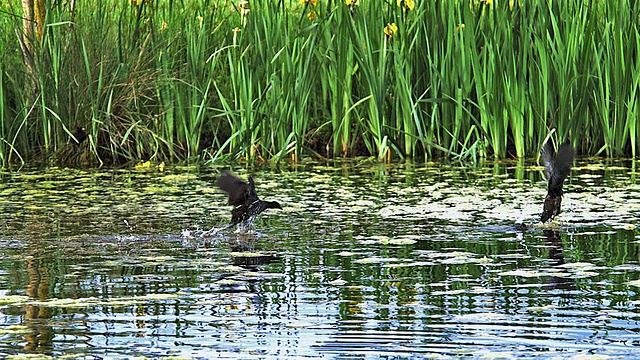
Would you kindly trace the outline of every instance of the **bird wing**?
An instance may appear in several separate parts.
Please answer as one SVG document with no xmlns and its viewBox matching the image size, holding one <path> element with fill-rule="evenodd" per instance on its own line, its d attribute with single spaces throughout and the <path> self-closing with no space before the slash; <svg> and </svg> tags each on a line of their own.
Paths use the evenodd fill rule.
<svg viewBox="0 0 640 360">
<path fill-rule="evenodd" d="M 548 194 L 555 196 L 562 196 L 562 188 L 564 181 L 569 175 L 575 154 L 575 150 L 570 143 L 563 143 L 556 152 L 551 141 L 547 141 L 541 150 L 541 156 L 545 165 L 545 171 L 548 182 Z"/>
<path fill-rule="evenodd" d="M 249 184 L 236 177 L 232 175 L 227 171 L 220 176 L 216 180 L 216 185 L 222 190 L 228 194 L 228 203 L 231 205 L 240 205 L 244 204 L 247 199 L 249 193 L 250 188 Z M 252 192 L 255 193 L 255 188 Z"/>
<path fill-rule="evenodd" d="M 547 180 L 551 179 L 554 173 L 554 166 L 555 150 L 552 142 L 549 138 L 545 143 L 541 149 L 540 154 L 545 166 L 545 173 Z"/>
<path fill-rule="evenodd" d="M 575 156 L 575 150 L 570 143 L 564 143 L 559 147 L 554 164 L 556 173 L 560 178 L 565 179 L 569 176 L 571 169 L 572 164 Z"/>
<path fill-rule="evenodd" d="M 249 200 L 248 202 L 252 203 L 253 202 L 259 200 L 259 199 L 256 192 L 254 180 L 253 180 L 252 176 L 249 176 L 249 186 L 247 190 L 246 195 L 247 200 Z"/>
</svg>

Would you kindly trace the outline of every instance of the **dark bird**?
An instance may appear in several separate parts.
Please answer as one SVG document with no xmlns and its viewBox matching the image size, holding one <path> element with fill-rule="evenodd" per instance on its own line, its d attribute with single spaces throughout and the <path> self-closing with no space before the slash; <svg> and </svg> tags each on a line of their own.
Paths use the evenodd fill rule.
<svg viewBox="0 0 640 360">
<path fill-rule="evenodd" d="M 541 150 L 541 154 L 545 167 L 545 172 L 548 183 L 548 191 L 544 203 L 543 212 L 541 216 L 541 222 L 545 222 L 552 219 L 560 213 L 563 193 L 563 183 L 570 173 L 575 154 L 575 150 L 569 142 L 560 145 L 556 154 L 552 141 L 548 140 L 543 146 Z"/>
<path fill-rule="evenodd" d="M 247 183 L 226 171 L 216 179 L 216 185 L 228 195 L 228 204 L 233 206 L 231 223 L 229 227 L 239 224 L 247 225 L 251 224 L 254 218 L 267 209 L 282 209 L 281 205 L 275 201 L 264 201 L 259 199 L 256 193 L 255 185 L 252 177 L 250 176 Z"/>
<path fill-rule="evenodd" d="M 70 141 L 73 145 L 74 150 L 74 154 L 78 154 L 79 152 L 79 148 L 81 143 L 86 140 L 87 136 L 86 132 L 85 131 L 85 127 L 81 126 L 78 126 L 75 131 L 70 138 Z"/>
</svg>

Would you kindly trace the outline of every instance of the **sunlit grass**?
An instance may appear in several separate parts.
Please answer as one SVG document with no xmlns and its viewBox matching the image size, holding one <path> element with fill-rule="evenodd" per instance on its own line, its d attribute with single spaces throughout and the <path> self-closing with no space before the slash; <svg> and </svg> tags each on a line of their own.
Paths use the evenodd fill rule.
<svg viewBox="0 0 640 360">
<path fill-rule="evenodd" d="M 84 147 L 83 162 L 97 164 L 143 160 L 168 161 L 191 159 L 299 160 L 304 157 L 370 156 L 379 160 L 444 157 L 473 161 L 483 157 L 518 158 L 535 155 L 551 128 L 561 139 L 569 138 L 583 155 L 637 156 L 640 65 L 639 5 L 629 1 L 615 2 L 597 1 L 588 6 L 577 0 L 550 3 L 470 1 L 418 2 L 341 1 L 214 1 L 161 2 L 112 0 L 104 2 L 91 0 L 77 3 L 74 10 L 65 3 L 48 4 L 45 30 L 32 55 L 37 65 L 34 75 L 26 70 L 18 41 L 6 34 L 20 31 L 22 22 L 11 16 L 11 9 L 21 9 L 18 2 L 0 7 L 0 24 L 11 31 L 1 34 L 0 75 L 0 162 L 4 165 L 59 153 L 67 145 L 70 133 L 80 124 L 88 130 L 90 146 Z"/>
</svg>

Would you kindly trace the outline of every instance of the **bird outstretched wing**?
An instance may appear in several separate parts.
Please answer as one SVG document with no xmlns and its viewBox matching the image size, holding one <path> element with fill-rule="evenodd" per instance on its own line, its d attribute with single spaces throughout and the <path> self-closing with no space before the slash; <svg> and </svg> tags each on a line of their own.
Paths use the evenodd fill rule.
<svg viewBox="0 0 640 360">
<path fill-rule="evenodd" d="M 560 213 L 563 193 L 563 184 L 565 180 L 569 175 L 575 154 L 575 150 L 569 142 L 560 145 L 557 152 L 556 152 L 551 140 L 547 140 L 543 146 L 540 153 L 545 165 L 545 174 L 548 180 L 547 193 L 544 203 L 543 212 L 540 219 L 543 223 L 556 216 Z"/>
<path fill-rule="evenodd" d="M 561 144 L 557 152 L 555 150 L 551 140 L 548 140 L 542 147 L 541 154 L 545 167 L 545 174 L 548 181 L 548 191 L 553 195 L 562 195 L 562 186 L 565 179 L 569 176 L 574 157 L 575 157 L 575 149 L 568 143 Z"/>
<path fill-rule="evenodd" d="M 250 185 L 238 178 L 232 175 L 228 171 L 219 176 L 216 180 L 216 185 L 222 190 L 227 193 L 228 197 L 228 205 L 241 205 L 245 203 L 250 195 L 252 191 L 255 194 L 255 188 L 251 191 L 250 188 L 252 187 Z M 249 182 L 252 182 L 251 178 Z"/>
<path fill-rule="evenodd" d="M 239 223 L 251 223 L 252 219 L 254 218 L 266 209 L 270 208 L 281 209 L 280 204 L 274 201 L 263 201 L 259 199 L 256 192 L 254 180 L 251 176 L 248 179 L 248 183 L 231 174 L 227 171 L 216 179 L 216 185 L 228 195 L 228 204 L 235 206 L 232 210 L 232 220 L 229 226 L 233 226 Z"/>
<path fill-rule="evenodd" d="M 570 143 L 564 143 L 559 146 L 554 165 L 555 171 L 558 177 L 565 179 L 569 176 L 575 155 L 575 150 Z"/>
<path fill-rule="evenodd" d="M 552 142 L 549 138 L 545 143 L 542 148 L 540 154 L 545 166 L 545 173 L 547 180 L 550 180 L 553 175 L 554 171 L 554 165 L 556 152 Z"/>
</svg>

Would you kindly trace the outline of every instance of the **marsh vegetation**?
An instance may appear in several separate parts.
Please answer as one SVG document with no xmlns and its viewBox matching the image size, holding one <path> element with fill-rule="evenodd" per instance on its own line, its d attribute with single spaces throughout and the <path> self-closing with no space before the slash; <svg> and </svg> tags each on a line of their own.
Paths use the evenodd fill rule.
<svg viewBox="0 0 640 360">
<path fill-rule="evenodd" d="M 580 155 L 638 156 L 638 89 L 640 82 L 640 3 L 628 0 L 566 1 L 356 1 L 212 1 L 46 1 L 44 24 L 33 33 L 31 51 L 24 55 L 16 36 L 23 28 L 18 0 L 0 3 L 0 155 L 2 165 L 40 158 L 95 164 L 148 160 L 160 162 L 196 158 L 207 160 L 231 159 L 272 160 L 365 155 L 382 160 L 443 157 L 473 160 L 484 158 L 523 158 L 534 155 L 550 129 L 557 129 L 559 140 L 570 139 Z M 87 128 L 88 138 L 79 156 L 71 158 L 63 149 L 77 125 Z M 33 68 L 28 72 L 25 57 Z"/>
</svg>

